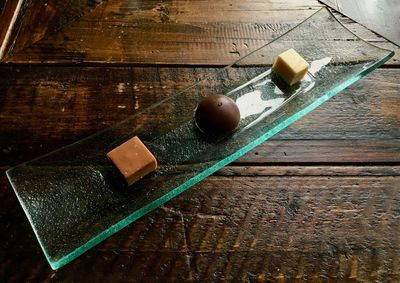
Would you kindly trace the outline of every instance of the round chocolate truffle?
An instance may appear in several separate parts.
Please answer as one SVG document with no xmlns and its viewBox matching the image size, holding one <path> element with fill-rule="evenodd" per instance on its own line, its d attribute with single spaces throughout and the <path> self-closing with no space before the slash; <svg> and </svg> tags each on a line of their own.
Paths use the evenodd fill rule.
<svg viewBox="0 0 400 283">
<path fill-rule="evenodd" d="M 199 104 L 195 112 L 195 121 L 197 126 L 200 130 L 206 134 L 215 135 L 219 135 L 217 136 L 228 134 L 234 131 L 237 127 L 239 123 L 240 119 L 240 112 L 238 107 L 234 101 L 230 98 L 224 95 L 212 95 L 204 98 Z"/>
</svg>

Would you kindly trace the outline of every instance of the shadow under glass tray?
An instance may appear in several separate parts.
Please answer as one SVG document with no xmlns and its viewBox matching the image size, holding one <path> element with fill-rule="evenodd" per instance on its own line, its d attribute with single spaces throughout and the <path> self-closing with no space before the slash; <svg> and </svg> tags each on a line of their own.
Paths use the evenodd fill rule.
<svg viewBox="0 0 400 283">
<path fill-rule="evenodd" d="M 182 91 L 178 92 L 109 128 L 80 141 L 51 153 L 8 170 L 7 175 L 18 198 L 30 222 L 48 261 L 53 269 L 63 266 L 106 238 L 187 189 L 247 152 L 311 111 L 342 90 L 388 60 L 394 53 L 374 46 L 362 40 L 343 27 L 327 9 L 323 8 L 287 33 L 225 68 L 220 68 Z M 193 115 L 198 102 L 204 97 L 213 94 L 226 94 L 236 101 L 241 113 L 239 128 L 233 135 L 217 139 L 204 137 L 194 126 Z M 106 156 L 108 151 L 137 134 L 158 160 L 159 169 L 128 188 Z M 270 66 L 275 56 L 292 47 L 309 62 L 312 67 L 300 84 L 288 87 L 271 73 Z"/>
</svg>

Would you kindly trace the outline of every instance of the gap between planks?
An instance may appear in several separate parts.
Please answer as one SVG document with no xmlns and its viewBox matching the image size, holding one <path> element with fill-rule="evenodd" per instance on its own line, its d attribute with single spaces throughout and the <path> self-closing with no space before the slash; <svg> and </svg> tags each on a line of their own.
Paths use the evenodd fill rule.
<svg viewBox="0 0 400 283">
<path fill-rule="evenodd" d="M 340 166 L 335 165 L 335 166 L 328 165 L 324 166 L 319 165 L 309 166 L 292 165 L 284 166 L 238 166 L 233 164 L 225 167 L 214 173 L 214 177 L 253 176 L 280 176 L 284 177 L 295 176 L 301 176 L 308 177 L 317 176 L 315 177 L 324 176 L 349 177 L 355 176 L 362 177 L 377 177 L 381 176 L 385 177 L 390 176 L 400 176 L 400 165 L 394 166 L 372 166 L 368 165 L 362 166 L 350 166 L 346 165 Z"/>
</svg>

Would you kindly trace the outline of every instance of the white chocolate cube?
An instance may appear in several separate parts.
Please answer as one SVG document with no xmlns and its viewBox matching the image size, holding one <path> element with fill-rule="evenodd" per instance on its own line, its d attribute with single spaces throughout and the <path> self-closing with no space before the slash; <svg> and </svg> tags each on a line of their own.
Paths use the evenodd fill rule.
<svg viewBox="0 0 400 283">
<path fill-rule="evenodd" d="M 292 48 L 280 54 L 275 61 L 272 67 L 273 70 L 282 77 L 282 79 L 286 81 L 290 86 L 296 83 L 302 79 L 306 74 L 309 68 L 309 64 Z"/>
</svg>

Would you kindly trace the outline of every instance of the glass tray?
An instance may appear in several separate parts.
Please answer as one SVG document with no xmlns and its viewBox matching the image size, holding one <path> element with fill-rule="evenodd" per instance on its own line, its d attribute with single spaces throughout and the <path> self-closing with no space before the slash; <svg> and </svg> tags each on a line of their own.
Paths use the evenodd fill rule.
<svg viewBox="0 0 400 283">
<path fill-rule="evenodd" d="M 274 135 L 312 110 L 392 57 L 393 52 L 375 47 L 357 37 L 340 24 L 326 8 L 322 9 L 285 34 L 227 67 L 221 68 L 180 91 L 107 129 L 80 141 L 51 153 L 8 170 L 7 175 L 18 198 L 31 224 L 46 257 L 53 269 L 63 266 L 114 233 L 181 193 Z M 201 98 L 213 94 L 225 94 L 236 100 L 241 112 L 240 128 L 232 135 L 219 138 L 206 138 L 196 128 L 193 121 L 194 110 Z M 128 188 L 106 156 L 107 152 L 135 135 L 139 136 L 159 161 L 159 169 Z M 289 87 L 271 72 L 270 67 L 277 55 L 292 47 L 312 65 L 308 73 L 300 84 Z"/>
</svg>

